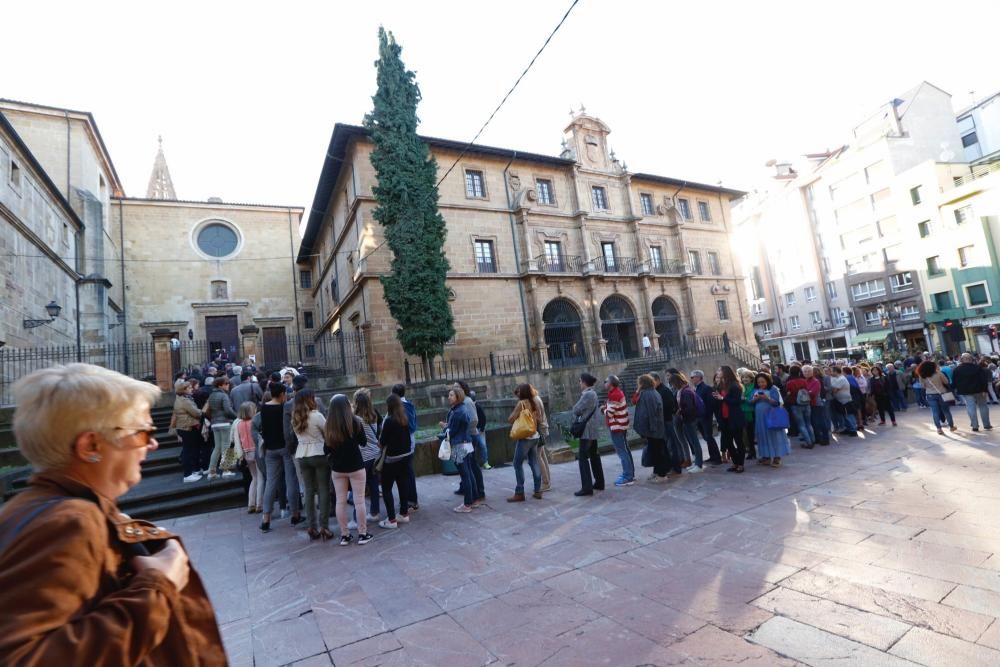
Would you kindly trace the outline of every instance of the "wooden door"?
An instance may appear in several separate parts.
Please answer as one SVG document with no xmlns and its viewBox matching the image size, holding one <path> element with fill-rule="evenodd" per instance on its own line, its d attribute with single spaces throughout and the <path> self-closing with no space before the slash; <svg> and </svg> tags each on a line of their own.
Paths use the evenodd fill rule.
<svg viewBox="0 0 1000 667">
<path fill-rule="evenodd" d="M 289 363 L 288 347 L 285 329 L 284 327 L 264 327 L 262 331 L 263 340 L 264 362 L 269 369 L 275 369 L 280 366 L 287 366 Z"/>
<path fill-rule="evenodd" d="M 236 362 L 240 355 L 237 316 L 209 316 L 205 317 L 206 335 L 209 345 L 209 355 L 211 359 L 216 358 L 218 349 L 225 349 L 231 361 Z"/>
</svg>

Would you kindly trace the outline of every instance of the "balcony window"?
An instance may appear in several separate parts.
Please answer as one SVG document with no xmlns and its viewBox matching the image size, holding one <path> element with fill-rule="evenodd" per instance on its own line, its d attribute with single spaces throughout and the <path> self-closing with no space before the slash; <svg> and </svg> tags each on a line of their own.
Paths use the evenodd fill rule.
<svg viewBox="0 0 1000 667">
<path fill-rule="evenodd" d="M 757 315 L 762 315 L 764 311 L 764 301 L 754 301 L 751 305 L 752 314 Z"/>
<path fill-rule="evenodd" d="M 931 224 L 929 220 L 925 220 L 918 223 L 918 231 L 920 238 L 927 238 L 931 233 Z"/>
<path fill-rule="evenodd" d="M 800 318 L 796 315 L 789 317 L 789 324 L 791 330 L 796 331 L 801 329 Z"/>
<path fill-rule="evenodd" d="M 942 275 L 945 271 L 940 267 L 939 256 L 933 256 L 926 259 L 927 270 L 929 275 L 934 276 Z"/>
<path fill-rule="evenodd" d="M 546 266 L 549 271 L 558 271 L 560 272 L 565 270 L 561 246 L 561 242 L 549 241 L 545 241 L 544 245 Z"/>
<path fill-rule="evenodd" d="M 763 336 L 768 336 L 772 334 L 773 330 L 772 323 L 768 322 L 761 325 L 761 332 Z"/>
<path fill-rule="evenodd" d="M 662 273 L 664 270 L 664 265 L 663 261 L 662 250 L 660 246 L 650 246 L 650 258 L 653 272 Z"/>
<path fill-rule="evenodd" d="M 890 281 L 891 289 L 894 293 L 913 289 L 914 286 L 911 272 L 903 272 L 891 276 Z"/>
<path fill-rule="evenodd" d="M 644 216 L 654 216 L 654 211 L 653 198 L 651 194 L 645 193 L 640 193 L 640 197 L 641 209 Z"/>
<path fill-rule="evenodd" d="M 878 310 L 864 310 L 864 319 L 866 326 L 881 326 L 881 316 Z"/>
<path fill-rule="evenodd" d="M 476 240 L 474 243 L 474 249 L 477 272 L 482 273 L 496 273 L 497 269 L 493 241 L 485 240 Z"/>
<path fill-rule="evenodd" d="M 609 210 L 607 192 L 605 188 L 600 186 L 592 186 L 592 199 L 595 212 L 596 211 L 605 211 Z"/>
<path fill-rule="evenodd" d="M 886 292 L 885 283 L 880 278 L 859 283 L 851 286 L 851 292 L 854 299 L 859 300 L 884 295 Z"/>
<path fill-rule="evenodd" d="M 921 319 L 921 314 L 919 306 L 912 304 L 901 306 L 899 317 L 900 320 L 910 321 Z"/>
<path fill-rule="evenodd" d="M 836 283 L 832 281 L 825 283 L 826 291 L 828 298 L 832 300 L 837 298 L 838 295 Z"/>
<path fill-rule="evenodd" d="M 688 250 L 688 262 L 692 272 L 699 276 L 703 274 L 700 253 L 694 250 Z"/>
<path fill-rule="evenodd" d="M 812 311 L 809 313 L 810 317 L 811 325 L 818 326 L 822 325 L 822 319 L 821 315 L 819 311 Z"/>
<path fill-rule="evenodd" d="M 601 244 L 602 250 L 602 254 L 604 261 L 606 271 L 612 272 L 617 271 L 617 260 L 615 250 L 615 244 L 612 242 L 604 242 Z"/>
<path fill-rule="evenodd" d="M 729 319 L 728 303 L 724 300 L 716 300 L 717 307 L 717 311 L 719 316 L 719 321 L 728 321 Z"/>
<path fill-rule="evenodd" d="M 911 201 L 914 206 L 919 205 L 922 201 L 921 192 L 922 186 L 917 186 L 910 189 L 910 193 Z"/>
<path fill-rule="evenodd" d="M 964 268 L 968 267 L 974 260 L 975 252 L 975 247 L 970 245 L 958 248 L 959 265 Z"/>
<path fill-rule="evenodd" d="M 970 284 L 964 286 L 965 295 L 970 308 L 980 308 L 991 306 L 991 301 L 988 288 L 985 282 Z"/>
<path fill-rule="evenodd" d="M 547 205 L 555 205 L 555 199 L 552 181 L 547 179 L 536 179 L 536 192 L 539 204 Z"/>
</svg>

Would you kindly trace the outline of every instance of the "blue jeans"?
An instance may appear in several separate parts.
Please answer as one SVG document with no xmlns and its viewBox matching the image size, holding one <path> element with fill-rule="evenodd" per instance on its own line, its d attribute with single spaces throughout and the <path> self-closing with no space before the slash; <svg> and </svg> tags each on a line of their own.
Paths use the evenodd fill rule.
<svg viewBox="0 0 1000 667">
<path fill-rule="evenodd" d="M 619 457 L 622 465 L 622 477 L 627 481 L 632 481 L 635 477 L 634 461 L 630 450 L 627 443 L 627 436 L 626 432 L 620 431 L 611 431 L 610 433 L 612 442 Z"/>
<path fill-rule="evenodd" d="M 812 445 L 817 441 L 813 432 L 811 414 L 812 410 L 810 405 L 800 405 L 796 404 L 791 406 L 793 414 L 798 425 L 800 438 L 803 439 L 806 445 Z"/>
<path fill-rule="evenodd" d="M 918 406 L 927 407 L 928 405 L 926 390 L 922 388 L 914 388 L 916 399 Z"/>
<path fill-rule="evenodd" d="M 954 422 L 949 406 L 943 401 L 940 394 L 927 394 L 926 397 L 930 407 L 934 423 L 936 428 L 941 429 L 944 422 L 946 421 L 950 427 L 954 427 Z"/>
<path fill-rule="evenodd" d="M 473 471 L 474 464 L 474 455 L 472 454 L 466 456 L 462 462 L 456 465 L 460 474 L 465 506 L 471 506 L 479 496 Z"/>
<path fill-rule="evenodd" d="M 541 492 L 541 472 L 538 460 L 538 438 L 517 441 L 513 457 L 513 464 L 516 481 L 515 494 L 524 495 L 524 481 L 523 462 L 527 460 L 533 479 L 533 489 L 536 494 Z"/>
<path fill-rule="evenodd" d="M 481 460 L 481 464 L 484 465 L 488 464 L 488 452 L 485 434 L 480 432 L 471 437 L 474 447 L 474 451 L 477 453 Z"/>
<path fill-rule="evenodd" d="M 973 429 L 978 429 L 980 424 L 977 415 L 977 407 L 982 419 L 982 425 L 986 428 L 992 428 L 990 419 L 986 393 L 973 394 L 963 395 L 967 412 Z"/>
<path fill-rule="evenodd" d="M 688 443 L 691 453 L 694 457 L 695 464 L 699 467 L 703 467 L 703 454 L 701 444 L 698 435 L 698 425 L 697 421 L 682 421 L 682 431 Z"/>
</svg>

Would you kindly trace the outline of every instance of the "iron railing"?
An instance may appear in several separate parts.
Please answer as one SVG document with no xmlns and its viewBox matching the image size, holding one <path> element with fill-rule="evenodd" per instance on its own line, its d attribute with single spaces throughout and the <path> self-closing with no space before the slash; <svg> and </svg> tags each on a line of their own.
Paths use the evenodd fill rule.
<svg viewBox="0 0 1000 667">
<path fill-rule="evenodd" d="M 589 271 L 618 274 L 635 275 L 639 273 L 643 265 L 637 258 L 631 257 L 621 257 L 607 258 L 602 256 L 592 259 L 587 266 Z"/>
<path fill-rule="evenodd" d="M 548 273 L 582 273 L 585 263 L 580 256 L 572 255 L 540 255 L 528 261 L 528 270 L 535 270 Z"/>
<path fill-rule="evenodd" d="M 404 377 L 407 384 L 419 383 L 435 379 L 440 380 L 452 380 L 511 375 L 528 371 L 534 366 L 530 357 L 523 353 L 499 353 L 491 352 L 488 356 L 462 359 L 448 359 L 436 358 L 425 364 L 419 361 L 412 362 L 408 359 L 404 359 Z"/>
<path fill-rule="evenodd" d="M 349 333 L 326 331 L 317 337 L 302 340 L 303 362 L 319 368 L 321 373 L 331 375 L 351 375 L 369 372 L 369 361 L 367 351 L 367 343 L 363 330 Z M 297 354 L 297 341 L 293 336 L 289 345 L 296 344 L 295 350 Z"/>
<path fill-rule="evenodd" d="M 690 266 L 683 261 L 676 259 L 667 259 L 659 262 L 650 260 L 645 263 L 646 270 L 652 274 L 663 275 L 680 275 L 691 271 Z"/>
</svg>

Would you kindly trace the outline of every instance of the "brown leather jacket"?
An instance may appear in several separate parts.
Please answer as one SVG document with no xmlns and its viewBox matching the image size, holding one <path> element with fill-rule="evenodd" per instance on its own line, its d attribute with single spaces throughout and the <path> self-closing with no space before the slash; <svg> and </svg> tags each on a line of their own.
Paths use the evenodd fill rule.
<svg viewBox="0 0 1000 667">
<path fill-rule="evenodd" d="M 192 569 L 187 586 L 180 593 L 164 575 L 155 571 L 133 572 L 129 566 L 128 545 L 176 536 L 146 521 L 133 520 L 118 511 L 115 502 L 99 496 L 82 484 L 55 471 L 32 476 L 29 488 L 0 508 L 0 630 L 0 664 L 39 667 L 70 665 L 130 666 L 135 665 L 188 665 L 225 666 L 227 661 L 214 612 L 198 574 Z"/>
</svg>

